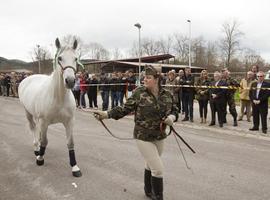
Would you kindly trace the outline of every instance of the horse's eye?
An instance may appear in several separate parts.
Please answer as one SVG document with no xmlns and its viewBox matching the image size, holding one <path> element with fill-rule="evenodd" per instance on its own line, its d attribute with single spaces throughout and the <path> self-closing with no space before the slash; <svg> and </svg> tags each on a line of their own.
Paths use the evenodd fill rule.
<svg viewBox="0 0 270 200">
<path fill-rule="evenodd" d="M 78 58 L 75 58 L 75 62 L 79 61 L 78 60 Z"/>
<path fill-rule="evenodd" d="M 58 61 L 62 61 L 62 57 L 60 55 L 58 58 Z"/>
</svg>

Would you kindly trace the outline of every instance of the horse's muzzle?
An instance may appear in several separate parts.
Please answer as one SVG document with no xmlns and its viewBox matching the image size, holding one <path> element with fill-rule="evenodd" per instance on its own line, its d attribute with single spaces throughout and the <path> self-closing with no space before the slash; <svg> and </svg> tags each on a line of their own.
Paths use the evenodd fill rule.
<svg viewBox="0 0 270 200">
<path fill-rule="evenodd" d="M 68 89 L 72 89 L 74 87 L 75 83 L 75 78 L 66 78 L 65 81 L 66 86 Z"/>
</svg>

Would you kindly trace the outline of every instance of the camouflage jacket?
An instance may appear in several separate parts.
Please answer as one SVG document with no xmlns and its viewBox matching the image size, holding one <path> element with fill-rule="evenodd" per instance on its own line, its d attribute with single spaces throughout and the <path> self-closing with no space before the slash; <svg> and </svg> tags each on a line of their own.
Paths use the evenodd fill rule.
<svg viewBox="0 0 270 200">
<path fill-rule="evenodd" d="M 199 87 L 195 89 L 197 94 L 196 96 L 197 100 L 205 100 L 209 99 L 209 88 L 205 88 Z M 199 78 L 196 83 L 195 85 L 198 86 L 209 86 L 211 85 L 211 81 L 209 79 L 205 79 Z M 200 93 L 203 92 L 203 94 Z"/>
<path fill-rule="evenodd" d="M 171 114 L 175 115 L 177 121 L 178 117 L 178 113 L 177 106 L 173 102 L 173 97 L 169 91 L 162 88 L 160 91 L 158 98 L 157 98 L 151 93 L 143 86 L 136 89 L 130 98 L 129 97 L 123 107 L 118 106 L 107 112 L 109 117 L 118 120 L 131 112 L 135 111 L 135 115 L 134 122 L 135 120 L 134 134 L 134 138 L 140 140 L 149 141 L 160 140 L 166 138 L 165 132 L 160 130 L 160 122 L 166 117 Z"/>
<path fill-rule="evenodd" d="M 238 81 L 230 77 L 229 77 L 226 79 L 225 80 L 228 86 L 240 87 L 239 86 L 241 85 L 237 82 Z M 236 89 L 228 89 L 227 96 L 232 97 L 233 97 L 235 92 L 236 92 Z"/>
</svg>

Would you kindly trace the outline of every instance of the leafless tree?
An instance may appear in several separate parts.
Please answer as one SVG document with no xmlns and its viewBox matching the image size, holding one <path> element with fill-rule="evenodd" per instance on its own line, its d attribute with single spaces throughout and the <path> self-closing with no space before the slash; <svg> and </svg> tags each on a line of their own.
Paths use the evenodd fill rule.
<svg viewBox="0 0 270 200">
<path fill-rule="evenodd" d="M 160 44 L 158 45 L 160 48 L 160 53 L 165 54 L 171 54 L 172 52 L 173 42 L 173 38 L 170 34 L 166 39 L 160 38 L 157 42 Z"/>
<path fill-rule="evenodd" d="M 197 66 L 204 67 L 206 64 L 206 51 L 205 42 L 202 36 L 197 38 L 193 39 L 192 44 L 192 55 L 193 59 L 192 59 L 195 66 Z"/>
<path fill-rule="evenodd" d="M 129 52 L 128 52 L 131 57 L 139 57 L 139 51 L 138 42 L 136 41 L 134 41 L 131 49 L 129 49 Z"/>
<path fill-rule="evenodd" d="M 255 50 L 248 48 L 244 48 L 246 49 L 243 49 L 242 53 L 243 61 L 242 61 L 245 67 L 245 70 L 246 72 L 251 69 L 249 68 L 254 65 L 262 66 L 264 65 L 264 61 L 258 53 L 257 54 Z"/>
<path fill-rule="evenodd" d="M 240 40 L 243 35 L 239 28 L 239 24 L 235 19 L 232 23 L 226 22 L 222 25 L 222 31 L 224 35 L 224 37 L 220 40 L 220 44 L 222 56 L 224 58 L 226 67 L 230 67 L 230 62 L 233 57 L 239 49 L 240 45 Z"/>
<path fill-rule="evenodd" d="M 113 48 L 112 55 L 113 57 L 111 58 L 115 60 L 123 58 L 123 55 L 120 49 L 119 48 L 115 48 L 114 50 Z"/>
<path fill-rule="evenodd" d="M 110 55 L 109 51 L 100 44 L 95 42 L 91 42 L 87 44 L 85 44 L 85 49 L 87 49 L 87 54 L 83 56 L 93 59 L 100 60 L 108 60 L 110 56 Z"/>
<path fill-rule="evenodd" d="M 37 47 L 36 45 L 30 53 L 32 60 L 33 61 L 41 61 L 48 60 L 52 58 L 50 51 L 45 47 L 43 47 L 39 45 L 37 45 Z"/>
<path fill-rule="evenodd" d="M 161 45 L 160 41 L 155 40 L 151 38 L 142 38 L 141 43 L 141 56 L 147 56 L 156 55 L 162 53 L 161 49 Z M 131 47 L 130 52 L 131 56 L 136 57 L 140 56 L 139 55 L 139 46 L 137 41 L 134 41 L 133 44 L 132 49 Z"/>
<path fill-rule="evenodd" d="M 78 41 L 78 46 L 76 50 L 77 53 L 79 58 L 81 58 L 85 56 L 88 52 L 88 50 L 87 46 L 79 36 L 75 35 L 74 35 L 69 34 L 65 36 L 60 40 L 62 41 L 64 45 L 72 45 L 75 39 Z"/>
<path fill-rule="evenodd" d="M 213 67 L 218 65 L 218 51 L 216 42 L 214 42 L 208 41 L 206 49 L 206 63 L 207 67 L 211 69 L 212 67 L 213 69 Z"/>
<path fill-rule="evenodd" d="M 153 39 L 148 38 L 144 38 L 143 40 L 142 38 L 141 48 L 142 48 L 141 50 L 143 55 L 147 55 L 148 56 L 160 54 L 161 50 L 160 43 L 157 41 Z"/>
<path fill-rule="evenodd" d="M 34 70 L 35 72 L 39 72 L 39 64 L 40 66 L 40 72 L 43 73 L 49 73 L 51 72 L 53 68 L 52 67 L 52 56 L 50 52 L 47 48 L 42 46 L 38 45 L 32 48 L 34 49 L 31 52 L 30 50 L 30 55 L 33 62 Z"/>
<path fill-rule="evenodd" d="M 187 64 L 188 63 L 189 53 L 189 38 L 186 36 L 179 34 L 175 33 L 177 34 L 174 34 L 174 43 L 173 47 L 176 57 L 179 61 L 179 62 L 183 64 Z"/>
</svg>

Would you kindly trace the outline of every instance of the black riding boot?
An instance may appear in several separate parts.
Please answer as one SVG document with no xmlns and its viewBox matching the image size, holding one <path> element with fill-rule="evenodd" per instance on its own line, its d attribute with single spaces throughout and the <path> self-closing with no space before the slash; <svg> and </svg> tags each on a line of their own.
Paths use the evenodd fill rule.
<svg viewBox="0 0 270 200">
<path fill-rule="evenodd" d="M 151 180 L 152 188 L 152 200 L 163 200 L 163 178 L 155 177 L 152 176 Z"/>
<path fill-rule="evenodd" d="M 233 126 L 237 126 L 238 125 L 237 122 L 237 114 L 235 114 L 233 115 L 234 121 Z"/>
<path fill-rule="evenodd" d="M 151 198 L 152 191 L 151 182 L 151 171 L 146 169 L 145 168 L 144 175 L 144 187 L 145 195 L 150 198 Z"/>
</svg>

